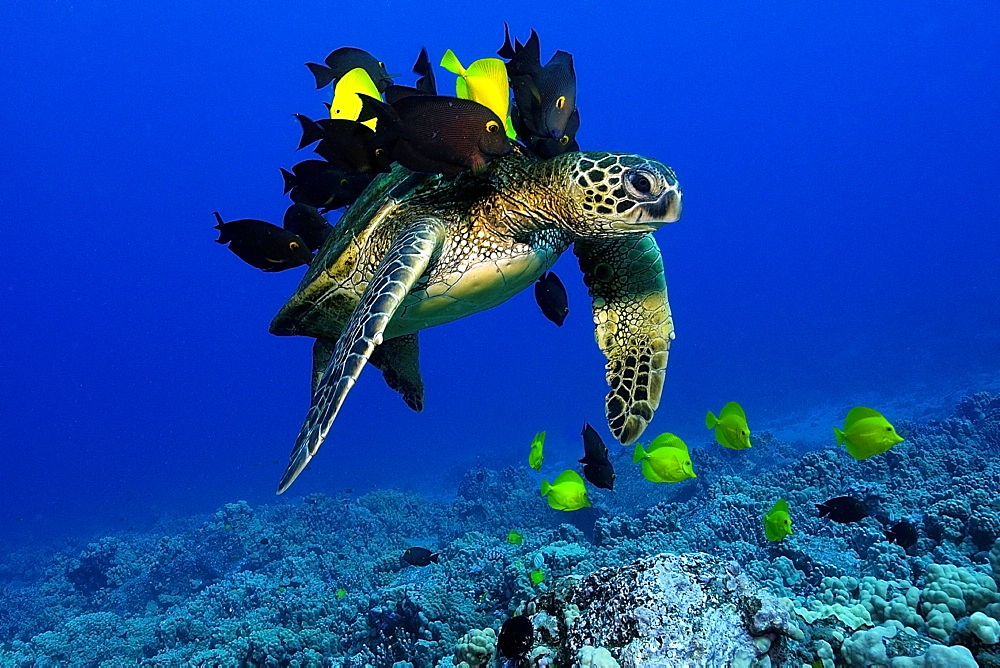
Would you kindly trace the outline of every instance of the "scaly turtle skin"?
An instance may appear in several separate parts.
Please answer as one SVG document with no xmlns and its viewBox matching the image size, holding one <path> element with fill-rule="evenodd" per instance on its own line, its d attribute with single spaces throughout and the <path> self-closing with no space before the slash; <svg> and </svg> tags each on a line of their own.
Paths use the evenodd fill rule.
<svg viewBox="0 0 1000 668">
<path fill-rule="evenodd" d="M 417 332 L 496 306 L 534 283 L 572 244 L 591 295 L 597 342 L 608 360 L 606 412 L 612 434 L 624 445 L 639 438 L 659 404 L 673 329 L 660 252 L 651 232 L 681 216 L 681 191 L 673 170 L 657 161 L 631 154 L 572 152 L 542 162 L 516 147 L 512 154 L 494 160 L 480 173 L 464 172 L 456 176 L 414 174 L 399 166 L 375 179 L 335 227 L 298 288 L 270 325 L 272 334 L 315 337 L 312 403 L 278 488 L 279 495 L 287 489 L 319 449 L 347 395 L 367 361 L 372 363 L 412 409 L 422 410 L 423 388 L 418 365 Z"/>
</svg>

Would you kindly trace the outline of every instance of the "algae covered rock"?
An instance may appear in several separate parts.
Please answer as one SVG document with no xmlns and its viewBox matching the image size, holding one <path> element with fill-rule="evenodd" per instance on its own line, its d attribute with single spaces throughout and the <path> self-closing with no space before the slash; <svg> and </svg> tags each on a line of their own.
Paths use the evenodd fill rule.
<svg viewBox="0 0 1000 668">
<path fill-rule="evenodd" d="M 541 635 L 546 645 L 557 649 L 560 661 L 569 665 L 586 647 L 606 649 L 622 668 L 692 665 L 730 665 L 735 659 L 779 654 L 782 636 L 792 635 L 788 614 L 772 596 L 751 583 L 735 564 L 703 553 L 679 555 L 663 554 L 638 560 L 627 566 L 601 569 L 586 578 L 566 580 L 528 604 L 526 611 L 534 620 L 551 620 Z"/>
</svg>

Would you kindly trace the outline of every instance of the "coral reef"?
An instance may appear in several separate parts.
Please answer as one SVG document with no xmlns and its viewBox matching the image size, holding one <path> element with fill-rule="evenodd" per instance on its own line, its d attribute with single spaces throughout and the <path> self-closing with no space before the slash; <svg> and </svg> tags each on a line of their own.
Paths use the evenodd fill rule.
<svg viewBox="0 0 1000 668">
<path fill-rule="evenodd" d="M 619 474 L 614 491 L 594 490 L 594 508 L 568 513 L 552 510 L 538 495 L 538 476 L 529 470 L 474 468 L 463 475 L 453 499 L 443 501 L 394 490 L 307 496 L 299 502 L 253 507 L 243 502 L 229 503 L 210 516 L 175 523 L 150 532 L 105 536 L 72 546 L 0 556 L 0 665 L 242 665 L 423 667 L 497 665 L 496 635 L 503 621 L 520 609 L 530 615 L 536 631 L 531 665 L 625 666 L 677 661 L 782 666 L 1000 666 L 1000 397 L 979 393 L 963 399 L 946 420 L 896 424 L 905 441 L 887 453 L 859 462 L 830 443 L 788 445 L 765 433 L 756 436 L 752 450 L 732 452 L 708 442 L 691 448 L 699 478 L 674 485 L 654 485 L 643 479 L 624 452 L 611 454 Z M 814 504 L 847 493 L 865 502 L 869 515 L 858 523 L 838 524 L 817 516 Z M 795 532 L 777 543 L 765 540 L 760 516 L 780 497 L 788 500 Z M 917 528 L 917 543 L 905 549 L 886 540 L 883 531 L 904 518 Z M 419 569 L 400 560 L 403 551 L 415 544 L 440 552 L 440 562 Z M 516 546 L 505 539 L 514 527 L 524 536 Z M 529 574 L 534 571 L 545 575 L 536 585 Z"/>
</svg>

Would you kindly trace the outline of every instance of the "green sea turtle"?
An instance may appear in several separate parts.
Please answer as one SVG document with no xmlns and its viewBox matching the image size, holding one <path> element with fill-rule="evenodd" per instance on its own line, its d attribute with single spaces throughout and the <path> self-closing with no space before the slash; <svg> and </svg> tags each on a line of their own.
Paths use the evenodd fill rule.
<svg viewBox="0 0 1000 668">
<path fill-rule="evenodd" d="M 651 232 L 681 216 L 681 190 L 673 170 L 659 162 L 632 154 L 574 152 L 541 161 L 516 146 L 512 154 L 496 159 L 478 173 L 467 171 L 454 176 L 415 174 L 395 164 L 391 172 L 378 176 L 336 225 L 299 286 L 271 323 L 272 334 L 314 336 L 312 401 L 277 490 L 284 493 L 316 453 L 364 365 L 370 361 L 413 410 L 423 409 L 423 387 L 418 364 L 417 332 L 499 305 L 535 282 L 572 244 L 591 296 L 598 345 L 608 359 L 606 412 L 612 434 L 625 445 L 641 435 L 659 405 L 670 343 L 674 336 L 660 252 Z"/>
</svg>

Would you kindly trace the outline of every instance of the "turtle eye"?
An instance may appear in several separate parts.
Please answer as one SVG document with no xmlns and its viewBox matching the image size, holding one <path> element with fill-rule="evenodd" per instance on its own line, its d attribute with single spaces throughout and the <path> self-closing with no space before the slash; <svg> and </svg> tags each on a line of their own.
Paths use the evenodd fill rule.
<svg viewBox="0 0 1000 668">
<path fill-rule="evenodd" d="M 631 193 L 641 199 L 650 199 L 658 181 L 653 173 L 645 169 L 633 169 L 625 177 L 625 181 Z"/>
<path fill-rule="evenodd" d="M 559 140 L 560 145 L 564 146 L 568 145 L 570 139 L 568 135 L 563 135 Z"/>
<path fill-rule="evenodd" d="M 566 101 L 566 96 L 559 96 L 555 101 L 555 108 L 559 110 L 563 109 L 565 105 Z"/>
<path fill-rule="evenodd" d="M 499 123 L 491 120 L 486 125 L 486 129 L 488 133 L 496 133 L 499 129 Z"/>
</svg>

